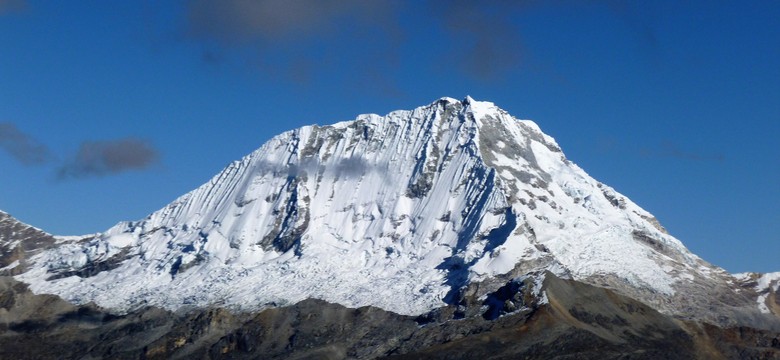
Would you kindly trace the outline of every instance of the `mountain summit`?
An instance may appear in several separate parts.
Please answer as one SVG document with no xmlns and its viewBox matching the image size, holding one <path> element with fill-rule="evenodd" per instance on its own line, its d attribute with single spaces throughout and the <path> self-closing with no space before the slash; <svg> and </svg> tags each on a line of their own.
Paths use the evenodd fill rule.
<svg viewBox="0 0 780 360">
<path fill-rule="evenodd" d="M 395 111 L 383 116 L 370 114 L 327 126 L 308 126 L 278 135 L 241 160 L 232 163 L 210 181 L 140 221 L 123 222 L 101 234 L 80 239 L 68 238 L 30 258 L 15 278 L 26 283 L 33 292 L 55 294 L 79 305 L 91 302 L 120 313 L 151 304 L 172 310 L 181 308 L 219 306 L 245 311 L 295 304 L 311 297 L 350 307 L 373 306 L 404 315 L 421 315 L 443 306 L 463 303 L 465 297 L 484 298 L 510 281 L 527 280 L 539 302 L 547 301 L 542 284 L 546 274 L 602 287 L 643 302 L 666 314 L 730 324 L 758 316 L 756 300 L 737 291 L 734 277 L 690 253 L 681 242 L 669 235 L 653 216 L 605 184 L 596 181 L 565 157 L 558 144 L 532 121 L 517 119 L 493 104 L 467 98 L 461 101 L 446 97 L 410 111 Z"/>
</svg>

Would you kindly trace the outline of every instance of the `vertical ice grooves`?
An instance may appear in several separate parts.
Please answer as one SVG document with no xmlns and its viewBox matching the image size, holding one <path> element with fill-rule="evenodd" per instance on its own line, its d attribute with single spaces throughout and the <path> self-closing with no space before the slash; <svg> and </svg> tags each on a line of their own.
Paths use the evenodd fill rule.
<svg viewBox="0 0 780 360">
<path fill-rule="evenodd" d="M 495 175 L 495 169 L 476 168 L 472 174 L 473 177 L 468 186 L 466 192 L 474 195 L 468 197 L 469 201 L 465 210 L 462 229 L 459 233 L 456 249 L 464 251 L 466 244 L 477 237 L 482 218 L 487 209 L 488 200 L 493 195 Z"/>
</svg>

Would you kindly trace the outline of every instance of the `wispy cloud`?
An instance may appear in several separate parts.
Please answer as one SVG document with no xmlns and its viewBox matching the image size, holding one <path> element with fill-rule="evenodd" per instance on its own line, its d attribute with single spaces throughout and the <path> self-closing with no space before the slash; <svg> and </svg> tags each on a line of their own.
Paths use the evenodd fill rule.
<svg viewBox="0 0 780 360">
<path fill-rule="evenodd" d="M 392 1 L 382 0 L 367 1 L 357 0 L 321 0 L 317 1 L 297 0 L 194 0 L 189 2 L 187 13 L 190 36 L 210 38 L 226 43 L 233 44 L 258 40 L 269 41 L 282 41 L 300 37 L 319 36 L 336 29 L 339 23 L 343 24 L 347 20 L 368 23 L 367 18 L 376 23 L 378 17 L 390 16 L 391 12 L 387 12 L 394 6 Z"/>
<path fill-rule="evenodd" d="M 187 3 L 185 10 L 185 38 L 199 43 L 203 50 L 203 60 L 215 65 L 224 61 L 226 51 L 233 50 L 245 56 L 248 64 L 270 76 L 281 77 L 303 85 L 322 72 L 337 69 L 357 74 L 362 71 L 363 66 L 351 67 L 343 64 L 346 58 L 337 53 L 339 48 L 344 48 L 335 35 L 346 34 L 363 49 L 361 56 L 349 60 L 368 63 L 374 61 L 377 66 L 387 66 L 397 55 L 396 49 L 400 41 L 401 30 L 397 25 L 397 10 L 402 6 L 400 2 L 385 0 L 320 0 L 316 1 L 296 0 L 192 0 Z"/>
<path fill-rule="evenodd" d="M 248 47 L 254 49 L 262 68 L 276 74 L 288 73 L 294 81 L 307 77 L 307 73 L 316 73 L 339 56 L 326 53 L 322 56 L 307 58 L 308 50 L 328 48 L 329 35 L 347 32 L 351 41 L 360 43 L 363 52 L 351 60 L 359 63 L 355 70 L 368 73 L 367 69 L 374 69 L 370 76 L 376 82 L 376 65 L 395 66 L 401 57 L 400 45 L 404 36 L 413 34 L 404 34 L 400 27 L 403 11 L 428 9 L 434 26 L 440 26 L 453 50 L 449 57 L 466 73 L 478 79 L 491 79 L 518 66 L 522 58 L 521 38 L 518 30 L 512 23 L 512 18 L 529 1 L 495 1 L 483 3 L 461 0 L 454 1 L 432 0 L 414 3 L 384 0 L 324 0 L 316 1 L 294 0 L 191 0 L 186 9 L 187 38 L 225 48 Z M 279 69 L 268 65 L 273 57 L 294 57 L 289 69 Z M 222 58 L 217 50 L 205 46 L 203 58 L 210 62 Z M 361 36 L 367 34 L 378 34 L 381 38 Z M 305 67 L 306 73 L 294 71 Z"/>
<path fill-rule="evenodd" d="M 615 138 L 606 136 L 597 139 L 593 144 L 593 150 L 603 155 L 626 154 L 648 158 L 664 158 L 703 162 L 722 162 L 726 160 L 726 156 L 721 153 L 704 152 L 686 149 L 677 143 L 669 140 L 664 141 L 652 146 L 647 146 L 641 147 L 637 145 L 632 145 L 622 142 Z"/>
<path fill-rule="evenodd" d="M 238 58 L 265 76 L 305 85 L 323 74 L 340 71 L 344 83 L 370 87 L 389 95 L 401 95 L 393 75 L 406 62 L 434 65 L 441 62 L 442 58 L 420 58 L 403 48 L 405 37 L 418 36 L 402 26 L 411 13 L 425 14 L 427 30 L 443 36 L 436 45 L 448 49 L 445 55 L 447 64 L 453 64 L 460 73 L 475 80 L 491 82 L 521 71 L 539 71 L 549 66 L 533 58 L 531 50 L 525 44 L 521 19 L 538 10 L 568 12 L 580 7 L 596 7 L 613 14 L 626 23 L 626 30 L 632 32 L 640 48 L 646 50 L 649 57 L 658 46 L 658 39 L 649 16 L 643 7 L 614 0 L 573 1 L 569 0 L 544 1 L 536 0 L 495 0 L 480 2 L 465 0 L 431 0 L 409 1 L 375 0 L 188 0 L 183 9 L 183 32 L 185 40 L 198 44 L 203 60 L 210 64 L 222 64 Z"/>
<path fill-rule="evenodd" d="M 436 18 L 440 19 L 449 41 L 453 46 L 452 58 L 457 62 L 465 73 L 481 80 L 492 80 L 509 71 L 519 68 L 522 63 L 524 50 L 520 30 L 513 23 L 513 18 L 529 5 L 530 1 L 500 1 L 478 2 L 466 0 L 431 0 L 430 5 Z"/>
<path fill-rule="evenodd" d="M 74 158 L 60 168 L 57 173 L 58 180 L 110 175 L 132 170 L 144 170 L 159 161 L 159 152 L 149 142 L 134 138 L 126 138 L 109 141 L 88 141 L 81 144 Z"/>
<path fill-rule="evenodd" d="M 53 156 L 48 148 L 20 130 L 13 123 L 0 123 L 0 148 L 24 165 L 37 165 L 44 164 L 52 160 Z"/>
<path fill-rule="evenodd" d="M 25 9 L 27 6 L 27 0 L 0 0 L 0 15 L 13 12 L 19 11 Z"/>
<path fill-rule="evenodd" d="M 725 155 L 714 153 L 704 153 L 684 150 L 676 143 L 669 141 L 665 141 L 656 148 L 651 149 L 649 148 L 645 148 L 641 150 L 642 155 L 650 157 L 673 158 L 694 161 L 714 161 L 721 162 L 725 160 Z"/>
</svg>

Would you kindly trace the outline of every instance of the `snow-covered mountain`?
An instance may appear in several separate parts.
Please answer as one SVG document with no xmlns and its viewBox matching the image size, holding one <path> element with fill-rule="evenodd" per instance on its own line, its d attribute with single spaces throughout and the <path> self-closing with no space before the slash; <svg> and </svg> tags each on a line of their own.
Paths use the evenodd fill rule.
<svg viewBox="0 0 780 360">
<path fill-rule="evenodd" d="M 489 281 L 496 278 L 539 277 L 546 271 L 631 296 L 669 314 L 727 322 L 755 316 L 755 301 L 735 290 L 734 278 L 690 253 L 681 242 L 669 235 L 653 216 L 605 184 L 596 181 L 565 157 L 557 143 L 530 120 L 519 120 L 489 102 L 445 98 L 410 111 L 395 111 L 385 116 L 371 114 L 327 126 L 308 126 L 276 136 L 251 154 L 233 163 L 205 184 L 140 221 L 123 222 L 101 234 L 81 239 L 61 239 L 62 244 L 35 255 L 24 273 L 16 276 L 37 293 L 54 293 L 74 303 L 92 302 L 121 313 L 147 304 L 168 308 L 223 306 L 240 310 L 253 310 L 296 303 L 309 297 L 353 307 L 371 305 L 401 314 L 417 315 L 457 301 L 460 291 L 470 284 L 484 283 L 476 297 L 498 288 Z"/>
</svg>

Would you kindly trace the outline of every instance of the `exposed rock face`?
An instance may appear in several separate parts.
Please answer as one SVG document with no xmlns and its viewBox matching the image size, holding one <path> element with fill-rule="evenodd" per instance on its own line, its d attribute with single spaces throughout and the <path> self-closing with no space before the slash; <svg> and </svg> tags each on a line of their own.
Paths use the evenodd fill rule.
<svg viewBox="0 0 780 360">
<path fill-rule="evenodd" d="M 775 316 L 780 316 L 780 272 L 762 274 L 760 273 L 744 273 L 735 275 L 737 281 L 743 292 L 751 295 L 755 300 L 760 311 L 765 314 L 771 314 Z"/>
<path fill-rule="evenodd" d="M 0 211 L 0 275 L 16 275 L 26 270 L 29 264 L 28 262 L 29 258 L 42 251 L 53 247 L 57 240 L 49 234 L 41 230 L 20 222 L 5 212 Z"/>
</svg>

